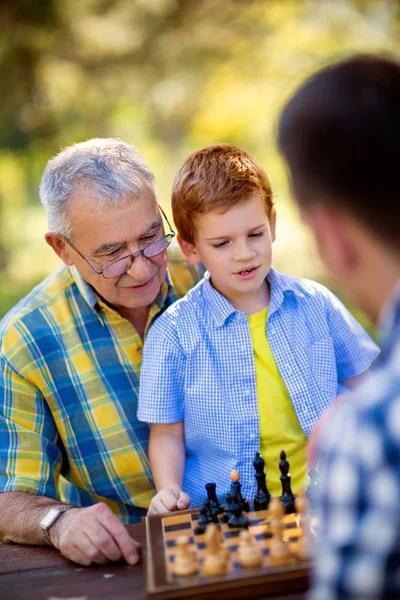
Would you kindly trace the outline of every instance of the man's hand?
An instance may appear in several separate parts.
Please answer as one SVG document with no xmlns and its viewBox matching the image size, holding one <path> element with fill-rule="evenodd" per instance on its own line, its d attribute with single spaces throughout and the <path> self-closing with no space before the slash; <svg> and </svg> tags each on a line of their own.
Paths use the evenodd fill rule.
<svg viewBox="0 0 400 600">
<path fill-rule="evenodd" d="M 51 541 L 65 557 L 76 563 L 87 566 L 93 563 L 104 564 L 110 561 L 117 561 L 124 558 L 129 565 L 135 564 L 139 561 L 140 544 L 131 538 L 126 528 L 105 503 L 98 503 L 90 507 L 71 509 L 61 515 L 49 532 Z"/>
<path fill-rule="evenodd" d="M 190 504 L 190 497 L 180 489 L 172 488 L 164 488 L 154 496 L 152 500 L 147 515 L 164 513 L 171 511 L 184 510 L 188 508 Z"/>
</svg>

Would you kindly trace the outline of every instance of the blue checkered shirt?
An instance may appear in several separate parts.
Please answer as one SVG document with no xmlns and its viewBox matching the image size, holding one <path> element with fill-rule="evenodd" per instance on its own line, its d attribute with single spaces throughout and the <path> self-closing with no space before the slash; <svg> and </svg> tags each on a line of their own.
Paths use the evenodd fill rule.
<svg viewBox="0 0 400 600">
<path fill-rule="evenodd" d="M 216 483 L 221 500 L 229 490 L 229 473 L 235 467 L 241 474 L 242 489 L 246 497 L 253 498 L 257 488 L 252 464 L 255 452 L 259 450 L 260 430 L 253 350 L 247 315 L 234 309 L 230 303 L 213 288 L 207 275 L 196 287 L 159 317 L 150 330 L 145 344 L 140 383 L 138 419 L 151 423 L 170 423 L 184 421 L 186 455 L 183 488 L 190 496 L 192 508 L 201 505 L 205 498 L 204 484 L 211 480 Z M 379 352 L 377 347 L 336 297 L 325 288 L 317 283 L 288 276 L 271 269 L 267 277 L 271 290 L 267 331 L 270 347 L 290 396 L 303 431 L 309 435 L 314 425 L 338 394 L 347 389 L 340 383 L 365 371 Z"/>
<path fill-rule="evenodd" d="M 372 376 L 360 386 L 338 410 L 322 432 L 323 447 L 320 468 L 320 508 L 321 530 L 319 540 L 313 590 L 311 596 L 313 600 L 385 598 L 400 598 L 400 282 L 391 305 L 387 310 L 384 321 L 383 349 L 380 357 L 374 366 Z"/>
</svg>

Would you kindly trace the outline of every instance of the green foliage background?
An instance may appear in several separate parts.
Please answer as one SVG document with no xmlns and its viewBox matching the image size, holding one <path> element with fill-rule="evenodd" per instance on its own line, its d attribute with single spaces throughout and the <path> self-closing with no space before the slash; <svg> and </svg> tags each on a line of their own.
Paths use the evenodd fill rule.
<svg viewBox="0 0 400 600">
<path fill-rule="evenodd" d="M 273 184 L 278 212 L 278 237 L 275 249 L 275 265 L 288 273 L 316 278 L 329 284 L 308 233 L 299 221 L 287 189 L 284 167 L 276 151 L 274 129 L 279 112 L 285 100 L 304 77 L 322 65 L 355 52 L 382 52 L 399 53 L 399 5 L 396 1 L 363 0 L 79 0 L 2 0 L 0 11 L 1 30 L 0 51 L 1 103 L 0 109 L 0 316 L 34 285 L 57 265 L 57 260 L 43 240 L 47 222 L 37 194 L 40 177 L 47 160 L 63 146 L 95 136 L 118 136 L 135 145 L 155 172 L 163 205 L 168 211 L 170 188 L 175 170 L 190 151 L 215 142 L 233 142 L 254 154 L 265 167 Z"/>
</svg>

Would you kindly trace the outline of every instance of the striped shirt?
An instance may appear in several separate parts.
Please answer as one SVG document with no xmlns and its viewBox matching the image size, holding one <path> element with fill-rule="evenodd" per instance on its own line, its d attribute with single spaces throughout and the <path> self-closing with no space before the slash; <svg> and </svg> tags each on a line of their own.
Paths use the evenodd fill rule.
<svg viewBox="0 0 400 600">
<path fill-rule="evenodd" d="M 311 600 L 400 598 L 400 280 L 390 306 L 386 309 L 382 324 L 383 342 L 381 355 L 374 366 L 371 376 L 352 393 L 348 402 L 343 401 L 327 423 L 321 434 L 322 450 L 320 465 L 320 530 Z"/>
<path fill-rule="evenodd" d="M 26 492 L 59 499 L 78 506 L 87 506 L 99 501 L 106 502 L 125 524 L 138 520 L 150 503 L 154 490 L 147 454 L 148 446 L 148 426 L 138 421 L 136 417 L 138 391 L 143 341 L 131 324 L 97 296 L 94 290 L 80 278 L 75 269 L 63 265 L 10 311 L 0 325 L 0 491 Z M 167 278 L 150 310 L 146 329 L 159 314 L 199 280 L 198 271 L 184 260 L 176 247 L 169 248 L 169 268 Z"/>
<path fill-rule="evenodd" d="M 256 486 L 252 461 L 260 446 L 260 424 L 253 350 L 247 315 L 234 309 L 232 305 L 212 287 L 207 273 L 205 278 L 181 300 L 165 312 L 152 327 L 145 344 L 140 386 L 138 419 L 151 423 L 170 423 L 184 421 L 186 456 L 183 490 L 190 495 L 193 507 L 200 506 L 205 499 L 204 483 L 216 481 L 221 500 L 229 490 L 229 472 L 236 467 L 240 472 L 244 495 L 254 498 Z M 267 277 L 271 290 L 269 313 L 266 332 L 272 353 L 289 394 L 302 430 L 308 436 L 316 422 L 336 397 L 346 389 L 342 382 L 366 371 L 379 351 L 367 334 L 337 298 L 325 288 L 317 283 L 288 276 L 271 269 Z"/>
</svg>

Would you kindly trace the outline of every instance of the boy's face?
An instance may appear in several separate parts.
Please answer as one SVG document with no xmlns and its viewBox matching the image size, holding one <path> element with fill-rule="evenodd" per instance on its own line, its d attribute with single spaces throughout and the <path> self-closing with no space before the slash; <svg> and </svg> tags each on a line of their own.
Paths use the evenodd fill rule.
<svg viewBox="0 0 400 600">
<path fill-rule="evenodd" d="M 253 297 L 263 289 L 263 283 L 272 263 L 272 243 L 275 239 L 275 210 L 269 219 L 265 205 L 260 196 L 255 193 L 244 203 L 231 209 L 224 213 L 214 212 L 198 216 L 196 220 L 196 239 L 194 245 L 179 239 L 183 251 L 190 262 L 195 263 L 202 262 L 210 273 L 213 286 L 231 302 L 234 306 L 241 305 L 244 297 L 249 295 Z"/>
</svg>

